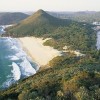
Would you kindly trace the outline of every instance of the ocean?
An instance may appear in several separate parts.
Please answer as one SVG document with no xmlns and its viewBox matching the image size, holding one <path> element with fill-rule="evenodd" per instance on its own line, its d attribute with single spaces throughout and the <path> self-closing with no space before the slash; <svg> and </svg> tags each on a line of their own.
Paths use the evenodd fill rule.
<svg viewBox="0 0 100 100">
<path fill-rule="evenodd" d="M 100 49 L 100 31 L 98 31 L 97 34 L 97 42 L 96 46 L 99 51 Z"/>
<path fill-rule="evenodd" d="M 0 89 L 3 89 L 8 87 L 12 84 L 16 82 L 21 79 L 28 77 L 35 74 L 36 72 L 39 68 L 38 64 L 36 64 L 36 63 L 32 61 L 31 57 L 28 56 L 21 46 L 21 44 L 18 39 L 14 38 L 6 37 L 0 37 Z M 2 28 L 0 28 L 1 30 L 2 32 Z"/>
<path fill-rule="evenodd" d="M 2 34 L 6 31 L 4 31 L 4 27 L 2 26 L 0 26 L 0 34 Z"/>
</svg>

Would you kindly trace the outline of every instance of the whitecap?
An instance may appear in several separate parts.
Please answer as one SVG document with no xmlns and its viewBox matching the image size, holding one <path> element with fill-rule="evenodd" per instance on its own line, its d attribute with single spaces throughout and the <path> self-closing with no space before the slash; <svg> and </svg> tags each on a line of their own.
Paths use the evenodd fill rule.
<svg viewBox="0 0 100 100">
<path fill-rule="evenodd" d="M 12 62 L 13 70 L 11 71 L 13 74 L 14 81 L 15 79 L 16 81 L 20 79 L 21 75 L 20 69 L 18 65 L 14 62 Z"/>
<path fill-rule="evenodd" d="M 0 39 L 1 43 L 3 41 L 5 49 L 5 50 L 9 53 L 4 55 L 5 59 L 9 61 L 9 65 L 6 66 L 11 67 L 10 70 L 11 70 L 10 75 L 7 74 L 5 81 L 4 79 L 5 83 L 4 81 L 2 86 L 2 83 L 1 86 L 5 88 L 10 86 L 10 85 L 14 83 L 20 79 L 24 77 L 21 77 L 23 76 L 25 77 L 30 76 L 35 74 L 37 69 L 39 69 L 35 66 L 39 66 L 33 63 L 36 63 L 32 61 L 28 56 L 21 46 L 18 40 L 14 38 L 15 39 L 13 39 L 9 37 L 5 37 Z M 34 68 L 32 67 L 33 65 L 34 67 Z M 32 62 L 32 65 L 31 63 Z"/>
<path fill-rule="evenodd" d="M 22 75 L 26 76 L 30 76 L 36 73 L 36 71 L 32 66 L 29 61 L 25 58 L 24 57 L 24 61 L 21 63 L 20 63 L 22 74 Z"/>
<path fill-rule="evenodd" d="M 20 59 L 16 56 L 8 56 L 9 59 L 15 61 L 13 60 L 18 60 Z"/>
<path fill-rule="evenodd" d="M 3 88 L 7 88 L 7 87 L 11 86 L 11 85 L 14 81 L 11 79 L 9 79 L 3 83 L 2 86 Z"/>
<path fill-rule="evenodd" d="M 23 57 L 27 56 L 25 52 L 21 50 L 19 52 L 15 54 L 17 57 L 22 59 Z"/>
<path fill-rule="evenodd" d="M 5 77 L 10 78 L 11 78 L 11 75 L 9 75 Z"/>
<path fill-rule="evenodd" d="M 16 56 L 12 56 L 11 60 L 18 60 L 20 59 Z"/>
<path fill-rule="evenodd" d="M 13 49 L 18 50 L 18 48 L 14 45 L 10 48 Z"/>
</svg>

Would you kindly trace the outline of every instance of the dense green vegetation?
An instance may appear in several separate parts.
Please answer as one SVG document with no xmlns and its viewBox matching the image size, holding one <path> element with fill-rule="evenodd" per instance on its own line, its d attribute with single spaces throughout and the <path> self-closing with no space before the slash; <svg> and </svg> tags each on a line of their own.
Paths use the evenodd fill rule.
<svg viewBox="0 0 100 100">
<path fill-rule="evenodd" d="M 68 20 L 64 20 L 56 18 L 52 16 L 51 16 L 42 10 L 40 10 L 38 11 L 31 16 L 24 20 L 20 22 L 15 26 L 7 30 L 8 34 L 12 36 L 18 36 L 16 37 L 21 36 L 33 36 L 31 35 L 41 36 L 39 35 L 43 36 L 43 34 L 47 34 L 51 33 L 57 28 L 60 26 L 64 26 L 68 25 L 72 23 L 72 21 Z"/>
<path fill-rule="evenodd" d="M 50 14 L 56 17 L 64 19 L 69 19 L 74 20 L 80 22 L 86 22 L 91 23 L 96 22 L 100 22 L 100 12 L 97 12 L 93 11 L 95 12 L 91 11 L 85 11 L 81 12 L 62 12 L 64 13 L 60 12 L 62 13 L 58 12 L 47 12 Z"/>
<path fill-rule="evenodd" d="M 55 47 L 57 49 L 62 49 L 66 44 L 66 46 L 70 46 L 70 49 L 79 50 L 81 50 L 81 52 L 83 51 L 87 51 L 91 49 L 93 49 L 91 50 L 95 49 L 96 39 L 95 41 L 96 37 L 95 34 L 93 30 L 91 30 L 91 28 L 87 26 L 82 26 L 79 24 L 71 24 L 70 26 L 66 27 L 60 27 L 56 29 L 53 33 L 49 35 L 52 39 L 45 42 L 44 45 L 49 45 Z"/>
<path fill-rule="evenodd" d="M 17 83 L 13 85 L 6 90 L 1 91 L 0 94 L 0 100 L 100 100 L 100 51 L 95 49 L 96 39 L 96 35 L 92 28 L 92 26 L 86 23 L 79 23 L 74 21 L 68 20 L 64 20 L 58 19 L 49 15 L 43 11 L 39 10 L 38 12 L 26 19 L 21 22 L 16 26 L 13 27 L 9 29 L 7 29 L 7 34 L 5 35 L 9 35 L 17 37 L 22 36 L 35 36 L 47 38 L 48 37 L 53 38 L 44 43 L 44 45 L 49 45 L 62 50 L 63 46 L 69 46 L 69 49 L 77 49 L 86 54 L 85 56 L 77 57 L 73 54 L 67 53 L 63 53 L 63 54 L 60 58 L 59 56 L 50 61 L 49 64 L 44 67 L 45 69 L 40 68 L 40 70 L 35 75 L 25 79 L 21 80 Z"/>
<path fill-rule="evenodd" d="M 63 54 L 65 55 L 62 57 L 57 57 L 52 60 L 49 64 L 51 67 L 47 69 L 39 71 L 37 74 L 21 81 L 17 84 L 11 87 L 7 90 L 3 92 L 0 93 L 0 100 L 31 100 L 29 99 L 36 100 L 99 100 L 100 98 L 100 58 L 98 55 L 100 52 L 100 51 L 94 51 L 96 52 L 91 52 L 92 56 L 79 57 L 75 57 L 74 55 Z"/>
<path fill-rule="evenodd" d="M 6 25 L 18 23 L 20 21 L 28 17 L 28 15 L 23 13 L 18 13 L 20 12 L 16 13 L 18 12 L 14 13 L 7 12 L 3 13 L 0 13 L 0 25 Z"/>
<path fill-rule="evenodd" d="M 64 45 L 70 46 L 71 49 L 76 49 L 84 51 L 92 49 L 96 48 L 95 47 L 96 41 L 96 37 L 93 29 L 91 28 L 92 26 L 86 23 L 81 23 L 70 20 L 63 19 L 59 19 L 52 16 L 48 14 L 42 10 L 40 10 L 34 14 L 26 19 L 17 24 L 17 25 L 7 29 L 7 31 L 6 36 L 10 36 L 8 35 L 15 37 L 26 36 L 30 36 L 45 37 L 43 38 L 49 37 L 53 39 L 51 40 L 46 42 L 45 45 L 49 45 L 54 47 L 58 49 L 62 49 Z"/>
</svg>

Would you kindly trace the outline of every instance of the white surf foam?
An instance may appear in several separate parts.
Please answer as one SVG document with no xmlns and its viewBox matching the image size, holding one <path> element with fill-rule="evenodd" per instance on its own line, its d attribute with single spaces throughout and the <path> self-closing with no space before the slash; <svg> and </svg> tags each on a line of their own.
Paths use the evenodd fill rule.
<svg viewBox="0 0 100 100">
<path fill-rule="evenodd" d="M 18 58 L 22 58 L 26 56 L 27 56 L 25 52 L 21 50 L 19 50 L 19 52 L 15 54 Z"/>
<path fill-rule="evenodd" d="M 18 50 L 18 48 L 14 45 L 10 48 L 13 49 Z"/>
<path fill-rule="evenodd" d="M 30 76 L 36 73 L 36 71 L 31 65 L 29 61 L 25 58 L 24 57 L 24 61 L 21 63 L 20 63 L 22 74 L 26 76 Z"/>
<path fill-rule="evenodd" d="M 13 70 L 12 71 L 14 80 L 16 81 L 20 79 L 21 73 L 18 65 L 14 62 L 12 62 Z"/>
<path fill-rule="evenodd" d="M 7 78 L 7 80 L 2 84 L 2 88 L 7 88 L 20 79 L 21 73 L 18 65 L 14 62 L 12 62 L 12 64 L 13 70 L 11 72 L 13 73 L 13 77 L 12 75 L 8 75 Z"/>
<path fill-rule="evenodd" d="M 16 56 L 8 56 L 9 59 L 15 61 L 15 60 L 19 60 L 20 59 Z"/>
<path fill-rule="evenodd" d="M 5 82 L 2 84 L 3 89 L 4 88 L 7 88 L 13 84 L 14 82 L 15 81 L 11 79 L 13 78 L 9 79 Z"/>
<path fill-rule="evenodd" d="M 31 65 L 30 60 L 28 57 L 28 56 L 24 50 L 23 52 L 23 49 L 20 44 L 20 43 L 17 39 L 8 37 L 4 38 L 6 37 L 2 38 L 2 39 L 6 45 L 4 46 L 9 49 L 7 49 L 9 53 L 9 54 L 4 57 L 10 60 L 12 64 L 7 66 L 11 67 L 12 71 L 11 69 L 11 74 L 6 77 L 7 78 L 3 84 L 2 83 L 2 87 L 6 88 L 7 87 L 8 87 L 12 84 L 19 80 L 21 78 L 23 77 L 21 76 L 25 76 L 25 77 L 33 75 L 37 72 L 36 71 L 32 66 L 35 66 L 35 65 Z M 36 67 L 38 67 L 38 65 L 36 65 Z"/>
</svg>

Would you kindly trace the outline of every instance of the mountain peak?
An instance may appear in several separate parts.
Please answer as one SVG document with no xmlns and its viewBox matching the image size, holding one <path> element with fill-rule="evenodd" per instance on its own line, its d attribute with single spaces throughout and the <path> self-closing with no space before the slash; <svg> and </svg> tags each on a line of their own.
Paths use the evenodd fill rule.
<svg viewBox="0 0 100 100">
<path fill-rule="evenodd" d="M 36 13 L 41 15 L 46 13 L 44 10 L 40 9 L 36 12 Z"/>
<path fill-rule="evenodd" d="M 44 10 L 40 9 L 36 12 L 43 12 L 41 13 L 46 12 Z"/>
</svg>

